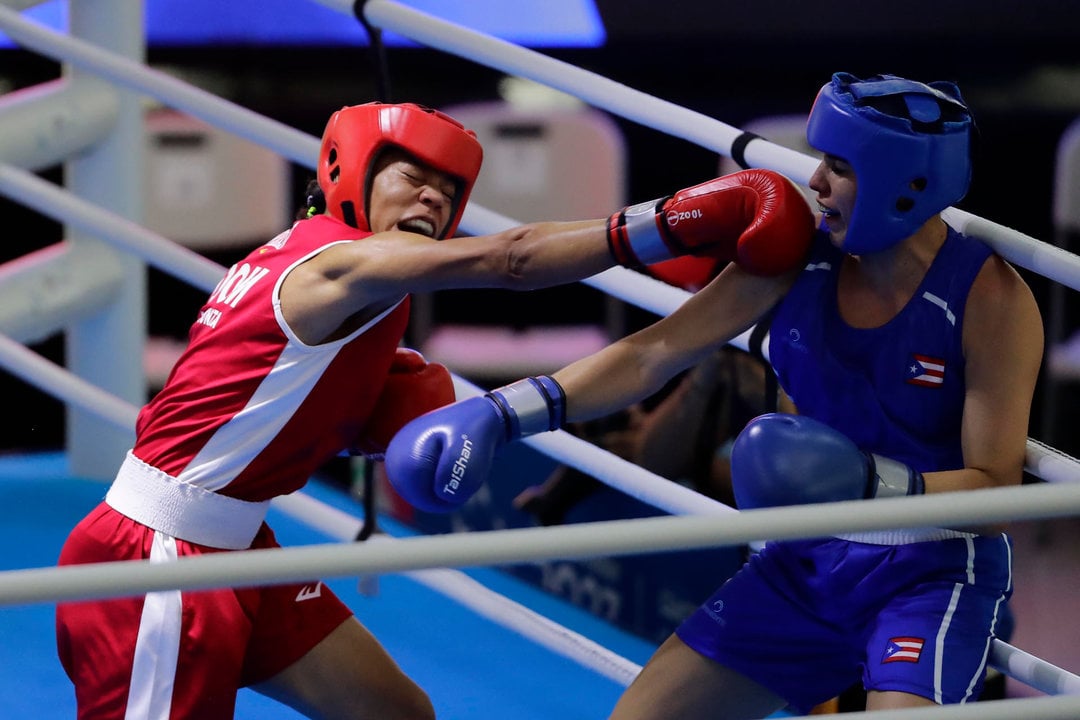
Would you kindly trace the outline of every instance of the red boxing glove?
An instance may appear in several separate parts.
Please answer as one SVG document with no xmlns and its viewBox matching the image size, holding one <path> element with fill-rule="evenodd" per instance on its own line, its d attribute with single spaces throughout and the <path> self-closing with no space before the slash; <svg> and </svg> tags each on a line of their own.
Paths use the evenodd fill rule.
<svg viewBox="0 0 1080 720">
<path fill-rule="evenodd" d="M 428 363 L 419 352 L 406 348 L 397 348 L 388 376 L 367 423 L 356 439 L 350 452 L 378 458 L 384 455 L 392 437 L 407 423 L 423 414 L 454 402 L 456 398 L 452 377 L 447 368 L 440 363 Z"/>
<path fill-rule="evenodd" d="M 737 172 L 680 191 L 671 197 L 631 206 L 609 218 L 607 236 L 612 255 L 619 264 L 630 267 L 649 265 L 683 255 L 705 255 L 736 263 L 751 273 L 759 275 L 778 275 L 798 267 L 808 251 L 814 229 L 813 215 L 801 191 L 783 175 L 770 170 L 751 169 Z"/>
<path fill-rule="evenodd" d="M 709 283 L 723 268 L 727 263 L 714 257 L 685 255 L 655 264 L 646 266 L 642 269 L 647 275 L 692 293 L 696 292 Z"/>
</svg>

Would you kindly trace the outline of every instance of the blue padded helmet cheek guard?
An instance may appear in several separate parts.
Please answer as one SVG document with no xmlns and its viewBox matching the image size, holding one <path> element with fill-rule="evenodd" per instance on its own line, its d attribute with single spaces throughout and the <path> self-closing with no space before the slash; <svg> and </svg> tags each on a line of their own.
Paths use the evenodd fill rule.
<svg viewBox="0 0 1080 720">
<path fill-rule="evenodd" d="M 940 133 L 916 131 L 910 119 L 888 115 L 870 106 L 857 104 L 850 93 L 837 89 L 843 81 L 853 77 L 840 74 L 820 90 L 807 124 L 807 141 L 817 150 L 843 159 L 853 168 L 857 181 L 856 199 L 844 241 L 844 250 L 856 254 L 874 252 L 888 248 L 912 234 L 931 217 L 963 197 L 970 181 L 969 122 L 942 122 Z M 918 83 L 896 79 L 893 83 L 914 94 L 928 87 Z M 919 107 L 921 103 L 909 103 L 909 107 Z"/>
</svg>

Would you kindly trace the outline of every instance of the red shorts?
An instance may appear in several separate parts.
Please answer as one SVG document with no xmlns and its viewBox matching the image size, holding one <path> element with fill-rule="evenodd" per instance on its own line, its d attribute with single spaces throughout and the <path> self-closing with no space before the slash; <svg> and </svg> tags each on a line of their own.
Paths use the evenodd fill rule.
<svg viewBox="0 0 1080 720">
<path fill-rule="evenodd" d="M 180 718 L 233 718 L 237 689 L 269 679 L 295 662 L 353 614 L 326 586 L 313 579 L 310 583 L 251 588 L 187 591 L 160 591 L 132 598 L 57 604 L 57 647 L 61 662 L 75 686 L 80 718 L 123 718 L 129 705 L 137 716 Z M 101 504 L 75 527 L 61 551 L 59 565 L 125 560 L 169 561 L 177 557 L 230 552 L 189 543 L 160 534 Z M 252 549 L 281 547 L 265 523 L 252 543 Z"/>
</svg>

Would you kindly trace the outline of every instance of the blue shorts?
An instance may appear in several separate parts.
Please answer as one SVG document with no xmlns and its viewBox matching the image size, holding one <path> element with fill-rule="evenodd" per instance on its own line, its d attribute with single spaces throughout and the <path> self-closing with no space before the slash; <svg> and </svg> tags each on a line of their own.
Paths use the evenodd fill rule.
<svg viewBox="0 0 1080 720">
<path fill-rule="evenodd" d="M 877 545 L 832 538 L 790 542 L 770 542 L 677 629 L 677 635 L 694 650 L 768 687 L 802 713 L 848 689 L 861 679 L 866 690 L 907 692 L 928 698 L 940 704 L 963 703 L 978 696 L 985 674 L 986 662 L 997 619 L 1011 592 L 1011 545 L 1007 535 L 939 540 L 897 545 Z"/>
</svg>

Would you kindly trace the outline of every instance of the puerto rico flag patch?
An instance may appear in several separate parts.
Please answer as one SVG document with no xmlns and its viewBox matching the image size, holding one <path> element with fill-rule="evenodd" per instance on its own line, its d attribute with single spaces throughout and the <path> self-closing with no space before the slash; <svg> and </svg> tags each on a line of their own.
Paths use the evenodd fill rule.
<svg viewBox="0 0 1080 720">
<path fill-rule="evenodd" d="M 889 640 L 882 658 L 882 663 L 903 662 L 918 663 L 925 643 L 924 639 L 916 637 L 894 637 Z"/>
<path fill-rule="evenodd" d="M 914 353 L 907 367 L 907 383 L 927 387 L 940 387 L 944 382 L 945 365 L 944 360 Z"/>
</svg>

